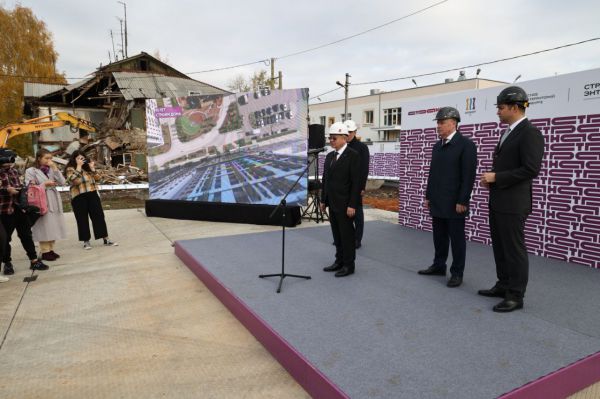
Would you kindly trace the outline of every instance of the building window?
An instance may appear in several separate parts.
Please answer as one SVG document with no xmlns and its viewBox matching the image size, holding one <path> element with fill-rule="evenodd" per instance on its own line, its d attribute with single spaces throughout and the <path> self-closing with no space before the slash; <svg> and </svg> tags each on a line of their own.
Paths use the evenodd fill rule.
<svg viewBox="0 0 600 399">
<path fill-rule="evenodd" d="M 401 108 L 393 108 L 391 109 L 384 109 L 384 126 L 393 126 L 400 125 L 401 123 Z"/>
<path fill-rule="evenodd" d="M 352 114 L 350 113 L 348 113 L 346 118 L 344 118 L 344 114 L 342 112 L 341 116 L 341 120 L 343 121 L 352 119 Z"/>
<path fill-rule="evenodd" d="M 373 124 L 374 114 L 373 110 L 367 110 L 369 111 L 364 111 L 364 119 L 363 117 L 364 123 L 362 124 Z"/>
<path fill-rule="evenodd" d="M 320 116 L 319 119 L 319 124 L 323 125 L 324 127 L 326 124 L 326 116 Z"/>
<path fill-rule="evenodd" d="M 333 124 L 335 123 L 335 117 L 330 117 L 329 116 L 328 121 L 327 127 L 329 127 Z"/>
</svg>

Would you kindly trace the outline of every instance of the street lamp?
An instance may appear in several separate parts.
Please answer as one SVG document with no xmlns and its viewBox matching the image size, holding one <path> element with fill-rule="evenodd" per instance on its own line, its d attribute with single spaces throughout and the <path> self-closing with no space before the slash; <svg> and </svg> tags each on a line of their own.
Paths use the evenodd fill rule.
<svg viewBox="0 0 600 399">
<path fill-rule="evenodd" d="M 349 77 L 351 77 L 352 76 L 348 74 L 350 73 L 346 73 L 345 76 L 345 84 L 343 84 L 339 81 L 336 81 L 336 84 L 341 87 L 344 88 L 345 94 L 345 100 L 343 121 L 347 120 L 348 110 L 348 88 L 350 83 L 349 82 Z"/>
</svg>

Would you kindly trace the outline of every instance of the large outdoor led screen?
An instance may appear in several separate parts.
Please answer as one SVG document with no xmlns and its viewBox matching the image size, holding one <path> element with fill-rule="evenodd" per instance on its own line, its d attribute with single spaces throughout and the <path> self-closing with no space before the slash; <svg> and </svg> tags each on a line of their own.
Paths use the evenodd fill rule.
<svg viewBox="0 0 600 399">
<path fill-rule="evenodd" d="M 149 161 L 149 191 L 151 200 L 159 199 L 252 204 L 278 204 L 306 168 L 307 160 L 307 117 L 308 89 L 278 90 L 262 89 L 250 92 L 227 95 L 213 95 L 155 99 L 146 99 L 146 114 Z M 289 205 L 306 205 L 307 177 L 305 173 L 286 199 Z"/>
</svg>

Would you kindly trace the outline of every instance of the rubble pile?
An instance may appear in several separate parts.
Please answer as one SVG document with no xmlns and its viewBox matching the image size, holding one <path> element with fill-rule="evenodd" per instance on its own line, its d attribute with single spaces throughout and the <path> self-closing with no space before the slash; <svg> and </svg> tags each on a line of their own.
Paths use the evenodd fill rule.
<svg viewBox="0 0 600 399">
<path fill-rule="evenodd" d="M 146 158 L 146 132 L 138 128 L 126 130 L 109 129 L 96 135 L 96 140 L 80 148 L 90 160 L 94 160 L 99 176 L 99 184 L 123 184 L 144 183 L 148 181 Z M 59 160 L 55 158 L 58 164 L 66 165 L 69 157 L 67 153 L 62 153 Z"/>
</svg>

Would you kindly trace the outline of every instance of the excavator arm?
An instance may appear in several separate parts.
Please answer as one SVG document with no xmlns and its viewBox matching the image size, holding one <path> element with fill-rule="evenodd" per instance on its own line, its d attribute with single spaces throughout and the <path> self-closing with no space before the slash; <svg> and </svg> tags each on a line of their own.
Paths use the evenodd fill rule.
<svg viewBox="0 0 600 399">
<path fill-rule="evenodd" d="M 12 123 L 0 128 L 0 148 L 5 148 L 7 144 L 8 139 L 24 134 L 26 134 L 43 130 L 57 128 L 69 125 L 72 131 L 75 132 L 80 129 L 86 130 L 92 132 L 98 131 L 92 123 L 92 122 L 85 120 L 64 112 L 58 112 L 58 113 L 51 115 L 36 118 L 17 123 Z"/>
</svg>

